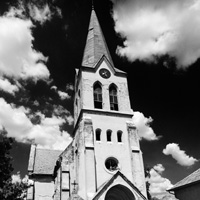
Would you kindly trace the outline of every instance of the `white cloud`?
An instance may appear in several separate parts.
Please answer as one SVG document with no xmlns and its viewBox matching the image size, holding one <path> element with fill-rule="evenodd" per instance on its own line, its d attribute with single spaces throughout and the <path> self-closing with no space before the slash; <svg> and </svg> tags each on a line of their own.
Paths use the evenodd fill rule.
<svg viewBox="0 0 200 200">
<path fill-rule="evenodd" d="M 56 91 L 61 99 L 61 100 L 70 99 L 71 97 L 68 93 L 61 91 L 57 89 L 57 85 L 56 87 L 55 85 L 51 87 L 51 89 Z M 73 90 L 74 89 L 73 85 L 69 84 L 67 84 L 66 89 L 66 91 Z"/>
<path fill-rule="evenodd" d="M 47 68 L 44 63 L 48 59 L 44 57 L 42 53 L 36 51 L 33 48 L 32 42 L 34 39 L 32 35 L 31 28 L 34 26 L 30 20 L 16 17 L 17 15 L 21 15 L 19 9 L 10 9 L 10 11 L 3 16 L 0 17 L 0 28 L 1 26 L 0 33 L 0 73 L 1 77 L 4 74 L 10 77 L 13 77 L 17 79 L 23 78 L 22 79 L 32 78 L 33 80 L 44 79 L 48 78 L 50 74 Z"/>
<path fill-rule="evenodd" d="M 54 17 L 52 16 L 58 15 L 56 16 L 62 17 L 62 13 L 60 9 L 57 7 L 56 7 L 52 10 L 48 4 L 44 4 L 43 6 L 31 3 L 28 4 L 29 13 L 31 17 L 31 19 L 38 22 L 42 25 L 46 22 L 51 20 Z"/>
<path fill-rule="evenodd" d="M 67 84 L 66 87 L 67 92 L 69 90 L 73 91 L 74 89 L 74 85 L 72 84 Z"/>
<path fill-rule="evenodd" d="M 4 127 L 8 132 L 8 136 L 14 137 L 19 140 L 21 140 L 25 137 L 26 137 L 28 132 L 31 130 L 32 126 L 32 124 L 26 115 L 23 107 L 17 108 L 15 108 L 6 102 L 5 101 L 4 99 L 0 98 L 0 125 Z"/>
<path fill-rule="evenodd" d="M 67 121 L 69 125 L 72 125 L 73 121 L 72 115 L 70 118 L 69 112 L 65 111 L 69 115 L 63 118 L 55 116 L 53 116 L 50 118 L 45 117 L 42 113 L 37 113 L 41 118 L 40 124 L 34 125 L 31 121 L 26 114 L 30 111 L 22 107 L 16 108 L 15 106 L 7 103 L 4 99 L 0 98 L 0 129 L 5 128 L 8 133 L 8 137 L 14 137 L 18 141 L 22 142 L 26 142 L 30 140 L 35 140 L 35 142 L 41 146 L 46 148 L 63 149 L 71 142 L 71 138 L 68 133 L 64 131 L 60 131 L 60 126 Z"/>
<path fill-rule="evenodd" d="M 175 57 L 177 61 L 177 65 L 180 69 L 182 67 L 184 68 L 193 63 L 200 57 L 200 20 L 199 16 L 200 8 L 200 0 L 170 0 L 166 1 L 154 0 L 127 0 L 125 1 L 113 0 L 114 5 L 113 10 L 113 16 L 115 23 L 115 31 L 125 38 L 124 47 L 118 47 L 117 52 L 122 56 L 126 56 L 131 62 L 137 59 L 154 61 L 154 56 L 168 54 L 173 57 Z"/>
<path fill-rule="evenodd" d="M 66 116 L 67 121 L 69 125 L 73 125 L 74 121 L 74 117 L 73 119 L 72 115 L 67 115 L 69 116 Z"/>
<path fill-rule="evenodd" d="M 60 97 L 62 100 L 66 99 L 70 99 L 72 97 L 70 96 L 69 95 L 69 94 L 65 92 L 59 91 L 58 92 L 58 93 Z"/>
<path fill-rule="evenodd" d="M 32 19 L 41 23 L 42 24 L 43 24 L 47 21 L 50 21 L 52 17 L 52 14 L 48 5 L 46 4 L 44 7 L 40 8 L 39 9 L 36 5 L 30 4 L 29 5 L 29 12 Z"/>
<path fill-rule="evenodd" d="M 138 133 L 140 137 L 141 138 L 152 141 L 153 140 L 158 140 L 159 138 L 154 132 L 154 130 L 150 127 L 150 123 L 154 120 L 151 117 L 147 118 L 145 117 L 143 113 L 139 112 L 134 112 L 133 121 L 136 126 L 138 130 Z"/>
<path fill-rule="evenodd" d="M 150 189 L 150 194 L 155 197 L 161 198 L 165 196 L 167 192 L 165 191 L 168 189 L 172 187 L 174 185 L 172 185 L 170 180 L 166 178 L 162 177 L 162 173 L 166 170 L 165 169 L 162 164 L 156 164 L 150 171 L 150 178 L 147 178 L 147 180 L 150 184 L 150 186 L 149 191 Z"/>
<path fill-rule="evenodd" d="M 1 78 L 3 79 L 0 78 L 0 90 L 2 90 L 11 94 L 13 94 L 20 89 L 19 88 L 17 85 L 15 85 L 11 84 L 8 80 L 9 79 L 5 79 Z"/>
<path fill-rule="evenodd" d="M 192 157 L 191 155 L 191 157 L 186 154 L 184 150 L 181 150 L 178 144 L 174 143 L 171 143 L 165 146 L 167 147 L 164 150 L 163 148 L 163 153 L 166 155 L 171 155 L 177 162 L 179 164 L 183 166 L 191 166 L 197 162 L 198 161 L 197 159 Z"/>
</svg>

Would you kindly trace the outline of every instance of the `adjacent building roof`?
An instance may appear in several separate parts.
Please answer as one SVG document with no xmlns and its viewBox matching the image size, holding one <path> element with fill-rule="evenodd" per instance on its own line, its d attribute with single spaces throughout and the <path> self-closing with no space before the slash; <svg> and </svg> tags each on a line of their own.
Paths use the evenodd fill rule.
<svg viewBox="0 0 200 200">
<path fill-rule="evenodd" d="M 200 168 L 194 172 L 177 183 L 175 184 L 173 188 L 169 189 L 169 191 L 173 191 L 180 188 L 189 186 L 190 185 L 195 183 L 200 182 Z"/>
<path fill-rule="evenodd" d="M 43 149 L 37 148 L 32 145 L 30 154 L 28 171 L 32 173 L 32 174 L 45 175 L 52 175 L 54 171 L 54 168 L 56 164 L 57 159 L 58 161 L 59 155 L 63 152 L 58 150 Z"/>
</svg>

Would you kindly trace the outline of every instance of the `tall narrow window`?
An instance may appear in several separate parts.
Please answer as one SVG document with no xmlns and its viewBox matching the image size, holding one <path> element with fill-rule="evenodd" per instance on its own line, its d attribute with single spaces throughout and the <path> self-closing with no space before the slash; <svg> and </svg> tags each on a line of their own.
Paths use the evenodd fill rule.
<svg viewBox="0 0 200 200">
<path fill-rule="evenodd" d="M 94 88 L 94 107 L 97 108 L 102 109 L 102 89 L 100 84 L 98 83 L 95 84 L 93 90 Z"/>
<path fill-rule="evenodd" d="M 112 84 L 109 89 L 110 104 L 110 109 L 113 110 L 119 111 L 118 110 L 118 102 L 117 95 L 117 91 L 116 87 Z"/>
<path fill-rule="evenodd" d="M 101 129 L 96 129 L 96 133 L 95 131 L 96 135 L 96 141 L 101 141 Z"/>
<path fill-rule="evenodd" d="M 117 131 L 117 138 L 118 142 L 122 142 L 122 131 Z"/>
<path fill-rule="evenodd" d="M 107 141 L 110 142 L 111 142 L 112 131 L 111 130 L 107 130 Z"/>
</svg>

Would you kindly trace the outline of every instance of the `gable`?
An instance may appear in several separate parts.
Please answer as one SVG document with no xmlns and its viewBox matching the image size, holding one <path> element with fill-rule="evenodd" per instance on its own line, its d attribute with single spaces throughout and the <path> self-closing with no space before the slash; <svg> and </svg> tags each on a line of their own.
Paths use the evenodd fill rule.
<svg viewBox="0 0 200 200">
<path fill-rule="evenodd" d="M 96 72 L 98 70 L 101 65 L 102 67 L 102 63 L 105 67 L 105 64 L 109 70 L 112 71 L 113 74 L 118 75 L 126 75 L 126 72 L 125 72 L 114 67 L 114 65 L 109 61 L 105 55 L 103 55 L 99 60 L 95 66 L 94 68 Z"/>
<path fill-rule="evenodd" d="M 84 66 L 81 67 L 80 70 L 76 70 L 76 73 L 78 77 L 81 71 L 83 72 L 85 71 L 87 72 L 96 73 L 99 69 L 100 68 L 104 67 L 105 68 L 109 70 L 113 75 L 117 76 L 126 77 L 127 75 L 127 73 L 114 67 L 114 65 L 109 61 L 105 55 L 103 55 L 95 65 L 93 68 Z"/>
<path fill-rule="evenodd" d="M 143 199 L 146 200 L 147 200 L 146 198 L 140 191 L 132 182 L 128 180 L 128 178 L 119 171 L 117 173 L 100 188 L 99 189 L 96 194 L 93 198 L 92 200 L 98 200 L 101 196 L 105 196 L 107 191 L 112 187 L 116 185 L 120 185 L 120 184 L 127 187 L 128 188 L 132 191 L 133 191 L 134 195 L 138 196 Z"/>
</svg>

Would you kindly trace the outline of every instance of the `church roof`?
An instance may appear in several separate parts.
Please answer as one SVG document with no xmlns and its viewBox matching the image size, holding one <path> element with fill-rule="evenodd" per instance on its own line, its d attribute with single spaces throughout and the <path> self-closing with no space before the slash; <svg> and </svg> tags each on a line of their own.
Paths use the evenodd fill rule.
<svg viewBox="0 0 200 200">
<path fill-rule="evenodd" d="M 200 167 L 199 169 L 195 171 L 191 174 L 186 177 L 177 183 L 170 189 L 169 190 L 169 191 L 173 191 L 180 188 L 185 187 L 192 184 L 199 182 L 200 182 Z"/>
<path fill-rule="evenodd" d="M 113 62 L 106 44 L 100 25 L 95 12 L 93 8 L 92 10 L 89 26 L 88 32 L 87 39 L 84 51 L 82 63 L 82 66 L 94 68 L 96 64 L 101 58 L 104 54 L 112 65 L 113 65 Z"/>
<path fill-rule="evenodd" d="M 62 152 L 63 151 L 55 150 L 45 149 L 35 148 L 34 157 L 34 159 L 32 163 L 32 172 L 33 174 L 42 175 L 52 175 L 54 171 L 54 168 L 56 164 L 57 159 L 58 161 L 59 156 Z M 29 165 L 30 163 L 30 158 L 29 160 Z"/>
</svg>

